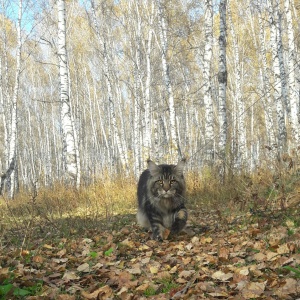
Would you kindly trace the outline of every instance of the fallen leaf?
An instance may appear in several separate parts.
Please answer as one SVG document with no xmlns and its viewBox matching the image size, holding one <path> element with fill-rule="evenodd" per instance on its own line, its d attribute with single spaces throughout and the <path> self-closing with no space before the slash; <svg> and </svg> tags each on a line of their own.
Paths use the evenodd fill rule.
<svg viewBox="0 0 300 300">
<path fill-rule="evenodd" d="M 137 275 L 141 274 L 141 269 L 139 268 L 135 268 L 131 269 L 127 269 L 127 270 L 130 274 Z"/>
<path fill-rule="evenodd" d="M 85 263 L 77 267 L 77 271 L 79 272 L 83 272 L 85 273 L 90 272 L 90 265 L 87 263 Z"/>
<path fill-rule="evenodd" d="M 246 276 L 249 275 L 249 268 L 248 267 L 244 267 L 240 269 L 239 270 L 239 274 Z"/>
<path fill-rule="evenodd" d="M 166 228 L 165 229 L 163 233 L 163 238 L 164 240 L 168 239 L 168 237 L 170 234 L 170 230 Z"/>
<path fill-rule="evenodd" d="M 211 243 L 212 242 L 212 238 L 210 237 L 202 237 L 200 241 L 201 241 L 202 244 Z"/>
<path fill-rule="evenodd" d="M 83 291 L 82 290 L 81 295 L 87 299 L 92 299 L 90 300 L 96 299 L 94 300 L 99 299 L 104 300 L 110 298 L 113 294 L 113 292 L 111 288 L 107 285 L 98 289 L 91 293 L 90 293 Z"/>
<path fill-rule="evenodd" d="M 136 288 L 135 291 L 138 293 L 143 293 L 148 289 L 150 284 L 149 283 L 145 283 L 141 285 Z"/>
<path fill-rule="evenodd" d="M 195 236 L 191 239 L 191 243 L 193 244 L 195 244 L 199 243 L 199 238 Z"/>
<path fill-rule="evenodd" d="M 249 282 L 242 290 L 242 296 L 246 299 L 257 298 L 261 295 L 262 295 L 265 289 L 265 283 L 261 282 Z"/>
<path fill-rule="evenodd" d="M 280 254 L 285 254 L 290 252 L 290 250 L 288 244 L 284 243 L 286 244 L 280 245 L 277 249 L 277 253 Z"/>
<path fill-rule="evenodd" d="M 151 274 L 157 274 L 159 270 L 158 267 L 154 266 L 150 266 L 150 270 Z"/>
<path fill-rule="evenodd" d="M 214 279 L 221 280 L 219 281 L 225 282 L 229 280 L 229 279 L 233 277 L 233 273 L 227 273 L 227 274 L 221 271 L 215 271 L 217 272 L 213 273 L 211 277 Z"/>
<path fill-rule="evenodd" d="M 79 279 L 80 277 L 75 274 L 75 272 L 71 271 L 67 271 L 69 272 L 65 272 L 62 278 L 62 279 L 66 281 L 75 280 Z"/>
<path fill-rule="evenodd" d="M 224 261 L 228 260 L 230 251 L 228 248 L 223 247 L 221 248 L 220 248 L 219 252 L 219 256 L 218 256 L 221 261 Z"/>
<path fill-rule="evenodd" d="M 300 280 L 298 280 L 298 281 L 292 278 L 287 278 L 284 285 L 280 287 L 278 287 L 274 294 L 280 297 L 280 298 L 284 298 L 288 295 L 299 295 L 300 291 Z"/>
<path fill-rule="evenodd" d="M 258 253 L 257 253 L 253 255 L 253 259 L 257 261 L 265 261 L 266 259 L 266 255 L 260 252 Z"/>
<path fill-rule="evenodd" d="M 43 263 L 44 260 L 42 256 L 33 256 L 32 260 L 34 261 L 32 262 L 39 263 Z"/>
<path fill-rule="evenodd" d="M 269 261 L 273 261 L 277 259 L 278 255 L 278 253 L 273 253 L 275 252 L 268 251 L 267 254 L 267 260 Z"/>
<path fill-rule="evenodd" d="M 74 300 L 77 298 L 73 295 L 63 294 L 61 294 L 57 296 L 57 300 Z"/>
<path fill-rule="evenodd" d="M 181 271 L 178 275 L 180 278 L 184 278 L 186 279 L 192 276 L 195 272 L 195 270 L 183 270 L 185 271 Z"/>
<path fill-rule="evenodd" d="M 64 256 L 66 253 L 67 252 L 66 249 L 63 249 L 59 251 L 59 253 L 58 251 L 56 255 L 60 257 Z"/>
<path fill-rule="evenodd" d="M 221 298 L 228 297 L 228 294 L 225 292 L 212 292 L 214 293 L 209 293 L 207 294 L 215 298 Z"/>
<path fill-rule="evenodd" d="M 121 244 L 126 246 L 130 248 L 134 248 L 135 246 L 134 242 L 128 238 L 127 238 L 121 242 Z"/>
</svg>

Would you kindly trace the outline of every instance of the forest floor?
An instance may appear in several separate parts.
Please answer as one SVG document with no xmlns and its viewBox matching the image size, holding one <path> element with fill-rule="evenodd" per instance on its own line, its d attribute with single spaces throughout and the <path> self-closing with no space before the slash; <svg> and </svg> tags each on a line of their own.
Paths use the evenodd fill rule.
<svg viewBox="0 0 300 300">
<path fill-rule="evenodd" d="M 244 191 L 235 188 L 241 196 L 227 191 L 228 200 L 222 202 L 209 201 L 205 198 L 218 197 L 218 201 L 225 195 L 219 190 L 216 196 L 216 186 L 206 187 L 190 186 L 189 219 L 186 229 L 177 236 L 168 236 L 167 231 L 164 242 L 158 242 L 151 239 L 151 233 L 141 230 L 137 225 L 135 219 L 135 199 L 131 202 L 126 200 L 128 205 L 126 209 L 116 209 L 114 214 L 106 208 L 106 217 L 93 215 L 86 209 L 80 214 L 62 212 L 58 218 L 48 203 L 46 212 L 36 194 L 25 204 L 13 204 L 3 201 L 0 207 L 2 211 L 0 227 L 0 299 L 129 299 L 300 299 L 300 208 L 299 177 L 283 181 L 286 188 L 270 189 L 259 192 L 256 185 L 243 178 Z M 249 202 L 251 197 L 252 202 L 241 209 L 241 203 Z M 130 197 L 135 196 L 135 188 L 133 184 Z M 23 216 L 16 208 L 22 207 Z"/>
</svg>

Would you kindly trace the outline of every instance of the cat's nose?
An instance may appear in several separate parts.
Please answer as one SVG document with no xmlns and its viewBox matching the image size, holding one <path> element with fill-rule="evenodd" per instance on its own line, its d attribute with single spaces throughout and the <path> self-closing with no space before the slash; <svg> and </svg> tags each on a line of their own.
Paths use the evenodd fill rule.
<svg viewBox="0 0 300 300">
<path fill-rule="evenodd" d="M 166 192 L 170 189 L 170 185 L 168 184 L 164 184 L 163 187 L 164 191 L 166 191 Z"/>
</svg>

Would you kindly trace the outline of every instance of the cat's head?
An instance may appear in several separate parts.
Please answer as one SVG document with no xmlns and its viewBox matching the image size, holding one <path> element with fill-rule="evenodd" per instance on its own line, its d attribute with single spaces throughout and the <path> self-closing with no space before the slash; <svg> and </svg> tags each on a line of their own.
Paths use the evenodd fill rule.
<svg viewBox="0 0 300 300">
<path fill-rule="evenodd" d="M 177 165 L 171 165 L 165 164 L 157 165 L 152 161 L 148 159 L 148 168 L 151 176 L 150 183 L 150 189 L 152 193 L 155 197 L 164 198 L 171 198 L 177 195 L 182 195 L 185 191 L 185 182 L 183 174 L 183 171 L 186 161 L 184 160 L 179 161 Z"/>
</svg>

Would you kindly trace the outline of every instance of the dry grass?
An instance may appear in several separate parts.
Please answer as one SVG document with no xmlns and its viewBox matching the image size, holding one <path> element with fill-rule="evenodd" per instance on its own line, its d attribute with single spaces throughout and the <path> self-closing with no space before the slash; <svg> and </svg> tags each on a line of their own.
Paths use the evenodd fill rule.
<svg viewBox="0 0 300 300">
<path fill-rule="evenodd" d="M 39 238 L 37 237 L 48 238 L 61 237 L 79 234 L 84 235 L 87 231 L 111 228 L 118 224 L 117 220 L 119 215 L 126 216 L 134 216 L 136 208 L 136 189 L 134 181 L 131 179 L 116 178 L 113 180 L 98 181 L 94 184 L 78 191 L 69 187 L 67 188 L 58 184 L 50 188 L 40 188 L 37 193 L 35 188 L 31 193 L 22 192 L 13 200 L 7 200 L 2 198 L 0 201 L 0 227 L 1 231 L 0 240 L 10 243 L 15 243 L 22 244 L 24 241 Z"/>
<path fill-rule="evenodd" d="M 136 183 L 134 179 L 116 178 L 112 179 L 108 178 L 104 180 L 99 180 L 94 184 L 77 191 L 58 184 L 50 188 L 40 188 L 37 193 L 35 188 L 30 192 L 20 192 L 14 201 L 8 201 L 4 198 L 0 199 L 0 244 L 17 244 L 21 247 L 37 240 L 43 241 L 75 235 L 90 236 L 103 230 L 117 230 L 128 224 L 135 222 L 136 202 Z M 187 205 L 192 215 L 197 216 L 197 213 L 208 216 L 212 213 L 216 213 L 225 225 L 232 221 L 238 216 L 244 215 L 246 221 L 251 211 L 252 215 L 263 213 L 274 217 L 274 212 L 279 210 L 289 215 L 288 209 L 292 202 L 294 214 L 298 212 L 300 203 L 299 176 L 296 172 L 277 172 L 275 177 L 274 172 L 261 171 L 251 176 L 247 175 L 232 176 L 227 178 L 221 185 L 216 173 L 207 170 L 200 175 L 196 173 L 190 173 L 186 175 L 187 187 Z M 195 216 L 194 223 L 200 222 Z"/>
</svg>

